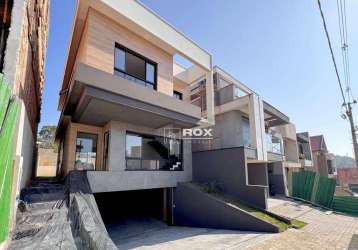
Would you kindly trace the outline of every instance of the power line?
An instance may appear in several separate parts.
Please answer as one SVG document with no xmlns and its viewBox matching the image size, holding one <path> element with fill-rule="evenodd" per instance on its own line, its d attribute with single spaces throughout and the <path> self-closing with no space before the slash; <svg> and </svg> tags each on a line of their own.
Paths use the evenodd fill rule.
<svg viewBox="0 0 358 250">
<path fill-rule="evenodd" d="M 339 86 L 343 101 L 343 107 L 344 105 L 347 111 L 347 109 L 346 104 L 347 106 L 346 100 L 343 89 L 337 66 L 331 43 L 331 42 L 327 28 L 327 27 L 324 15 L 322 9 L 320 0 L 317 0 L 317 2 L 320 12 L 324 28 L 326 37 L 328 42 L 329 47 L 332 60 L 334 65 L 335 71 L 337 78 Z"/>
<path fill-rule="evenodd" d="M 327 27 L 320 0 L 317 0 L 318 5 L 322 19 L 326 37 L 328 42 L 329 47 L 337 78 L 339 86 L 343 100 L 343 105 L 342 105 L 345 109 L 345 115 L 343 115 L 343 118 L 348 118 L 350 125 L 352 139 L 354 152 L 355 157 L 356 167 L 358 167 L 358 154 L 357 133 L 356 135 L 357 130 L 354 124 L 353 115 L 353 109 L 352 105 L 357 103 L 353 98 L 351 91 L 350 86 L 349 58 L 348 55 L 347 29 L 346 20 L 346 9 L 345 0 L 343 0 L 343 5 L 341 0 L 337 1 L 339 23 L 342 53 L 345 81 L 348 100 L 347 103 L 345 97 L 341 81 L 331 43 Z M 352 101 L 351 102 L 350 97 L 352 97 Z"/>
<path fill-rule="evenodd" d="M 344 0 L 337 0 L 336 3 L 337 3 L 337 7 L 338 21 L 340 34 L 341 50 L 343 69 L 344 76 L 345 82 L 345 88 L 347 96 L 349 102 L 354 99 L 353 96 L 350 85 L 350 64 L 349 60 L 348 41 L 347 21 L 346 8 L 346 1 Z"/>
</svg>

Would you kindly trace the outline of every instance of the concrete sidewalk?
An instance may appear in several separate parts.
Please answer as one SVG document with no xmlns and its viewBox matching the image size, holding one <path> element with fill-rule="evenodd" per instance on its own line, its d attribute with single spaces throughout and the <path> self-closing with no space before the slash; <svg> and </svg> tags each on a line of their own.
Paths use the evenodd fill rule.
<svg viewBox="0 0 358 250">
<path fill-rule="evenodd" d="M 353 235 L 358 234 L 358 218 L 329 212 L 320 209 L 301 202 L 290 200 L 285 200 L 285 201 L 269 208 L 271 211 L 281 215 L 299 219 L 308 223 L 305 227 L 299 230 L 290 229 L 283 233 L 275 235 L 270 239 L 250 247 L 250 249 L 255 250 L 280 249 L 284 250 L 289 249 L 330 249 L 335 250 L 340 249 L 344 250 L 349 249 L 353 250 L 350 245 Z"/>
</svg>

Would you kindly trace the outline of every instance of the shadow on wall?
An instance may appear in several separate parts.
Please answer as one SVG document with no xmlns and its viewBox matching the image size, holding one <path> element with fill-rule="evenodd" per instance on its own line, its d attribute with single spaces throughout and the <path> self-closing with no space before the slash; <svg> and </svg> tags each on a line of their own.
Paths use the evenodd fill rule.
<svg viewBox="0 0 358 250">
<path fill-rule="evenodd" d="M 266 200 L 267 196 L 267 188 L 263 186 L 250 186 L 246 185 L 247 178 L 245 169 L 247 162 L 246 164 L 245 147 L 235 147 L 237 148 L 232 148 L 213 150 L 202 151 L 193 153 L 193 181 L 200 183 L 206 183 L 216 181 L 222 183 L 223 192 L 237 199 L 256 207 L 263 209 L 267 208 Z M 266 171 L 266 166 L 261 170 Z M 263 172 L 262 176 L 266 176 Z"/>
</svg>

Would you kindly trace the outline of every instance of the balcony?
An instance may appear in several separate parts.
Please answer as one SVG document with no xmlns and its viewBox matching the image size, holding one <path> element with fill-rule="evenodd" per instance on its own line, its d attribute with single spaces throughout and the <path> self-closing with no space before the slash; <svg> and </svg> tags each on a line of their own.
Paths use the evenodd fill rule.
<svg viewBox="0 0 358 250">
<path fill-rule="evenodd" d="M 94 68 L 84 64 L 78 64 L 75 69 L 72 78 L 64 111 L 64 115 L 71 115 L 74 122 L 83 123 L 98 126 L 102 126 L 112 120 L 118 120 L 126 122 L 145 126 L 153 128 L 159 128 L 169 124 L 173 124 L 179 127 L 192 127 L 198 125 L 201 119 L 201 109 L 193 104 L 180 100 L 156 91 L 130 79 L 126 76 L 120 75 L 113 75 Z"/>
<path fill-rule="evenodd" d="M 273 132 L 275 131 L 268 130 L 270 131 L 266 133 L 266 143 L 268 159 L 270 161 L 282 161 L 285 159 L 284 155 L 283 144 L 283 140 L 280 134 Z"/>
</svg>

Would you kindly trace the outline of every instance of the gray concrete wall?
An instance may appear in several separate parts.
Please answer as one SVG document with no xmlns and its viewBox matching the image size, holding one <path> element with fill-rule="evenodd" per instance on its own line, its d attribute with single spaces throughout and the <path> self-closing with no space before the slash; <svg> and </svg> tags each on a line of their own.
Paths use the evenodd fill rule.
<svg viewBox="0 0 358 250">
<path fill-rule="evenodd" d="M 267 164 L 268 163 L 248 163 L 247 166 L 248 180 L 248 184 L 253 185 L 268 186 Z"/>
<path fill-rule="evenodd" d="M 234 84 L 231 84 L 218 90 L 216 94 L 216 101 L 215 105 L 221 105 L 234 100 L 234 91 L 235 87 Z"/>
<path fill-rule="evenodd" d="M 163 131 L 116 121 L 112 121 L 107 127 L 110 131 L 109 156 L 108 160 L 109 167 L 108 171 L 95 171 L 87 173 L 93 193 L 143 189 L 156 188 L 176 187 L 178 182 L 187 182 L 192 180 L 192 161 L 191 142 L 183 140 L 183 153 L 183 171 L 126 171 L 125 151 L 126 149 L 126 131 L 157 135 L 163 135 Z"/>
<path fill-rule="evenodd" d="M 247 184 L 245 150 L 242 146 L 238 148 L 231 148 L 214 150 L 202 151 L 193 153 L 193 180 L 197 182 L 203 183 L 211 181 L 219 181 L 222 185 L 224 192 L 242 201 L 263 209 L 267 208 L 266 198 L 267 200 L 267 188 L 263 186 L 248 186 Z"/>
<path fill-rule="evenodd" d="M 275 163 L 270 163 L 268 167 L 269 168 L 269 172 L 268 176 L 269 182 L 270 194 L 286 195 L 286 191 L 285 176 L 284 170 L 285 171 L 283 167 L 282 162 L 277 162 Z"/>
<path fill-rule="evenodd" d="M 209 194 L 203 192 L 191 184 L 185 183 L 187 184 L 182 183 L 175 189 L 174 198 L 175 207 L 174 210 L 174 225 L 223 229 L 252 231 L 271 232 L 278 232 L 278 228 L 270 223 L 261 220 L 238 208 L 228 204 L 217 198 Z"/>
</svg>

